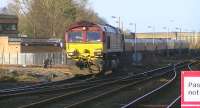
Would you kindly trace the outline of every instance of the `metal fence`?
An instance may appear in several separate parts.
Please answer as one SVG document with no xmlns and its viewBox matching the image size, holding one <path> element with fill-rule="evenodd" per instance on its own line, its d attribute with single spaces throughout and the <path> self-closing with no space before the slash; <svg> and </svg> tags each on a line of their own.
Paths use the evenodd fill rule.
<svg viewBox="0 0 200 108">
<path fill-rule="evenodd" d="M 52 64 L 60 65 L 61 64 L 66 64 L 66 53 L 64 52 L 57 52 L 41 53 L 13 53 L 15 54 L 11 53 L 7 52 L 9 53 L 0 53 L 0 64 L 11 64 L 16 65 L 14 64 L 27 65 L 43 65 L 45 60 L 48 59 L 52 61 Z"/>
</svg>

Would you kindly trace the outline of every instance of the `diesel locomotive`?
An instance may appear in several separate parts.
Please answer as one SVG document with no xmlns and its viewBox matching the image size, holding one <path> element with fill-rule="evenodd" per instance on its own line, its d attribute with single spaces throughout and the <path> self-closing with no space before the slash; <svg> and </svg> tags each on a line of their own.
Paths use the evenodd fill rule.
<svg viewBox="0 0 200 108">
<path fill-rule="evenodd" d="M 166 51 L 166 49 L 170 50 L 181 49 L 187 49 L 189 46 L 187 42 L 181 40 L 167 39 L 140 39 L 134 40 L 134 38 L 132 38 L 126 39 L 125 35 L 123 33 L 120 29 L 107 24 L 99 24 L 91 22 L 85 21 L 80 21 L 70 25 L 65 34 L 66 46 L 67 57 L 72 60 L 76 61 L 76 65 L 82 68 L 88 68 L 92 71 L 96 70 L 97 71 L 103 71 L 111 69 L 112 70 L 116 69 L 119 66 L 120 62 L 120 58 L 126 56 L 123 54 L 128 53 L 132 53 L 133 55 L 135 48 L 138 52 L 155 51 Z"/>
</svg>

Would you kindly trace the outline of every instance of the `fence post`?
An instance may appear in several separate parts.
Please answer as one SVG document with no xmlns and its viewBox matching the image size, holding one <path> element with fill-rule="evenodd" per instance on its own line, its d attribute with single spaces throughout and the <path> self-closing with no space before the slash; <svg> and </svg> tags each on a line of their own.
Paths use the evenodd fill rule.
<svg viewBox="0 0 200 108">
<path fill-rule="evenodd" d="M 18 63 L 18 51 L 17 53 L 17 65 Z"/>
<path fill-rule="evenodd" d="M 63 50 L 61 54 L 62 54 L 62 66 L 64 63 L 64 58 L 63 53 L 64 55 Z"/>
<path fill-rule="evenodd" d="M 56 61 L 55 60 L 54 52 L 53 54 L 53 58 L 54 64 L 54 66 Z"/>
<path fill-rule="evenodd" d="M 62 51 L 60 54 L 60 59 L 59 57 L 60 61 L 59 59 L 59 64 L 62 64 Z"/>
<path fill-rule="evenodd" d="M 10 51 L 9 53 L 9 65 L 10 63 Z"/>
<path fill-rule="evenodd" d="M 2 50 L 1 58 L 2 62 L 1 60 L 1 64 L 3 64 L 3 52 Z"/>
<path fill-rule="evenodd" d="M 34 66 L 35 64 L 34 63 L 35 57 L 34 56 L 34 52 L 32 57 L 33 63 Z"/>
<path fill-rule="evenodd" d="M 67 55 L 67 54 L 65 51 L 65 59 L 67 61 L 65 61 L 67 65 L 68 60 Z"/>
<path fill-rule="evenodd" d="M 64 65 L 66 63 L 65 54 L 65 53 L 66 52 L 62 51 L 63 63 Z"/>
<path fill-rule="evenodd" d="M 26 52 L 25 54 L 25 66 L 26 64 Z"/>
<path fill-rule="evenodd" d="M 3 65 L 4 53 L 4 48 L 3 46 L 2 57 L 2 63 Z"/>
</svg>

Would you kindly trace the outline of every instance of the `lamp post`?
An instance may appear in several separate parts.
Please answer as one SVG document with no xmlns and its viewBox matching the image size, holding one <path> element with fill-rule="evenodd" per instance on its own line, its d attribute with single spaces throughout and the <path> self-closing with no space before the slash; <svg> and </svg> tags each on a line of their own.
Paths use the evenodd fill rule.
<svg viewBox="0 0 200 108">
<path fill-rule="evenodd" d="M 192 31 L 193 37 L 192 35 L 193 39 L 193 42 L 192 42 L 194 45 L 193 44 L 194 48 L 194 52 L 196 55 L 197 51 L 197 39 L 196 32 L 197 31 L 193 30 Z"/>
<path fill-rule="evenodd" d="M 153 32 L 153 47 L 154 45 L 154 41 L 155 35 L 154 37 L 155 33 L 155 26 L 148 26 L 148 28 L 151 28 Z"/>
<path fill-rule="evenodd" d="M 181 33 L 182 31 L 181 27 L 176 27 L 176 30 L 179 30 L 180 35 L 179 36 L 179 40 L 182 40 L 181 35 L 182 37 Z"/>
<path fill-rule="evenodd" d="M 165 27 L 162 28 L 166 30 L 167 28 L 167 42 L 166 47 L 167 45 L 166 49 L 167 47 L 167 56 L 169 56 L 168 44 L 169 45 L 171 44 L 168 43 L 169 33 L 169 28 Z"/>
<path fill-rule="evenodd" d="M 174 20 L 172 19 L 168 21 L 170 22 L 170 24 L 168 28 L 169 30 L 169 36 L 172 38 L 175 38 L 171 36 L 173 36 L 173 29 L 172 29 L 174 24 Z"/>
<path fill-rule="evenodd" d="M 122 21 L 121 22 L 121 28 L 122 32 L 124 28 L 124 25 Z"/>
<path fill-rule="evenodd" d="M 134 30 L 133 28 L 134 32 L 134 53 L 136 54 L 137 53 L 137 49 L 136 44 L 137 44 L 136 31 L 136 23 L 130 23 L 129 25 L 133 26 L 134 24 Z"/>
<path fill-rule="evenodd" d="M 197 39 L 196 32 L 197 31 L 193 30 L 194 39 L 195 43 L 194 41 L 195 47 L 196 50 L 197 46 L 196 48 L 197 45 Z"/>
<path fill-rule="evenodd" d="M 114 19 L 115 19 L 119 20 L 115 22 L 119 24 L 118 26 L 120 30 L 121 24 L 120 25 L 121 21 L 121 18 L 120 17 L 112 16 L 110 16 Z"/>
<path fill-rule="evenodd" d="M 179 30 L 180 36 L 179 34 L 179 39 L 177 40 L 182 40 L 181 35 L 181 30 L 182 32 L 181 27 L 177 27 L 174 29 Z M 179 55 L 181 55 L 182 45 L 182 41 L 178 41 L 180 42 L 179 47 Z"/>
</svg>

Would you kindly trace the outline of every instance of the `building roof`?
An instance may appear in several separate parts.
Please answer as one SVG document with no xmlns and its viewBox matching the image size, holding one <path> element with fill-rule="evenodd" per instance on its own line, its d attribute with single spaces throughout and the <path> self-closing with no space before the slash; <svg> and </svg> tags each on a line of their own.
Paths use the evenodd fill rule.
<svg viewBox="0 0 200 108">
<path fill-rule="evenodd" d="M 17 19 L 17 16 L 16 15 L 12 15 L 0 14 L 0 19 Z"/>
<path fill-rule="evenodd" d="M 38 39 L 40 38 L 36 39 L 32 38 L 28 38 L 14 37 L 16 38 L 12 37 L 14 38 L 9 38 L 9 42 L 20 42 L 22 46 L 48 46 L 61 47 L 62 48 L 63 47 L 63 43 L 65 43 L 60 39 L 50 39 L 52 38 L 48 39 Z"/>
</svg>

